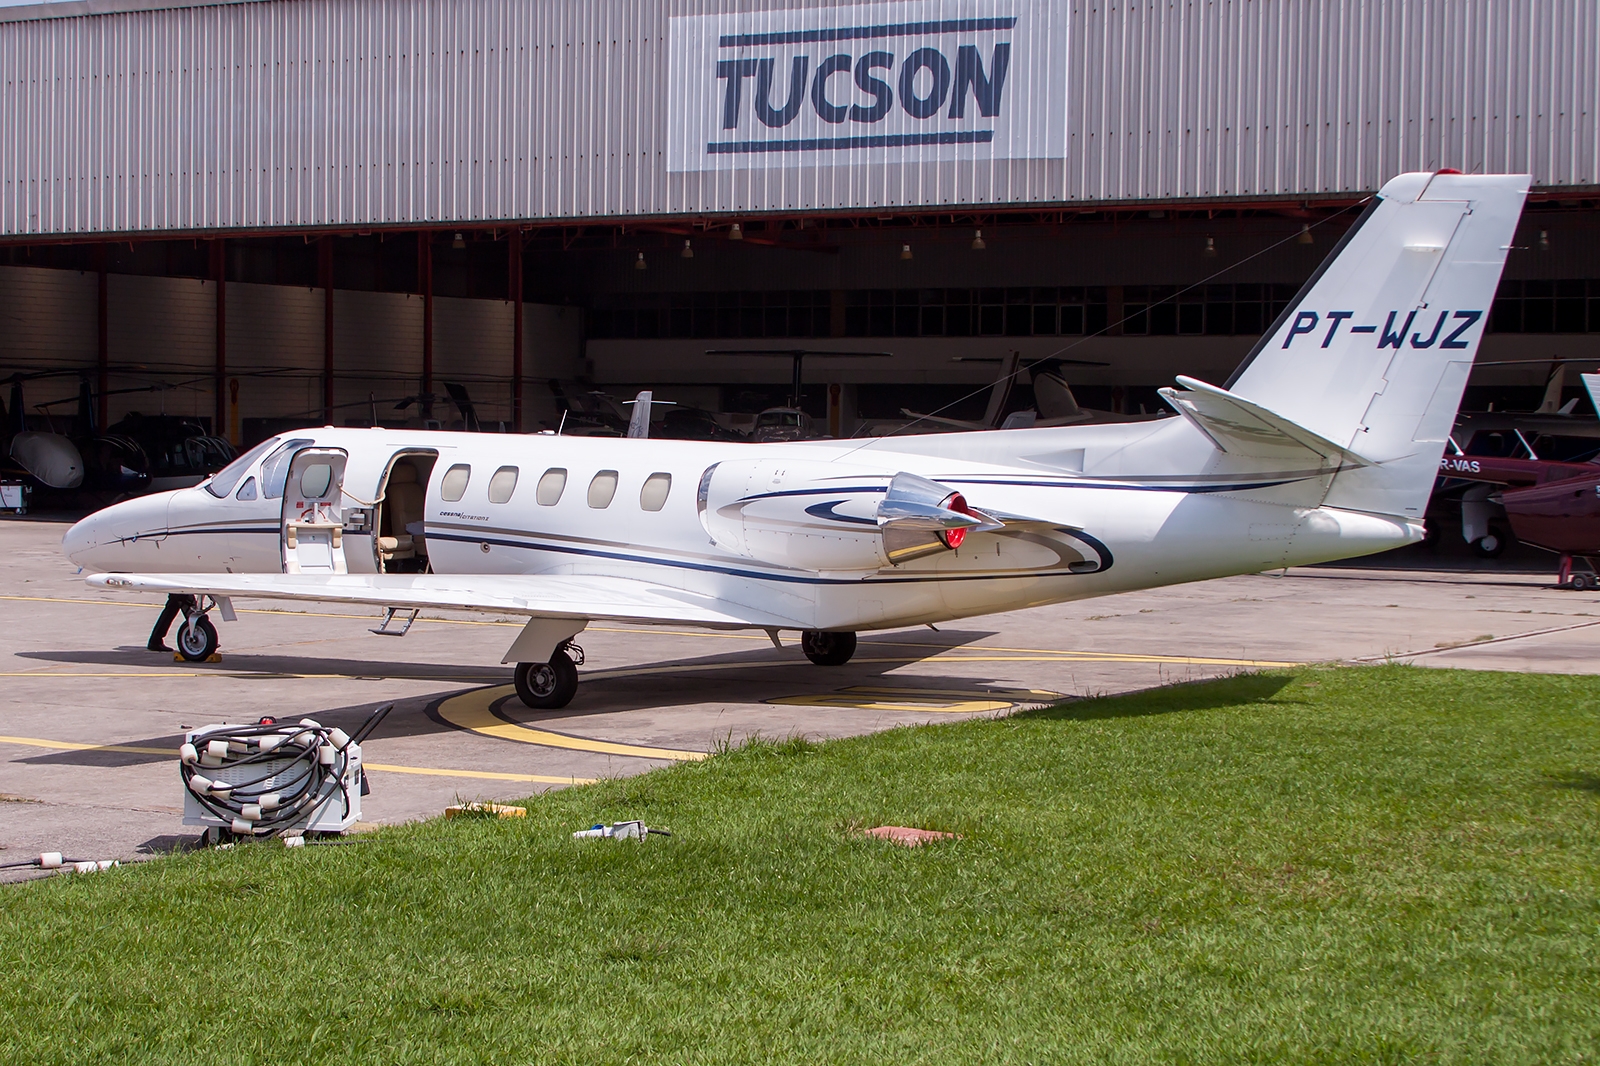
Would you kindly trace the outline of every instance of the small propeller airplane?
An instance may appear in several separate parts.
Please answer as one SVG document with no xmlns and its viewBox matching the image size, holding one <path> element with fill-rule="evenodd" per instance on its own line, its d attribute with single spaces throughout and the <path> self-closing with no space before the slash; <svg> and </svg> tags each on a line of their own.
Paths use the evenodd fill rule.
<svg viewBox="0 0 1600 1066">
<path fill-rule="evenodd" d="M 1182 376 L 1161 395 L 1180 417 L 1133 423 L 763 444 L 320 427 L 269 438 L 199 486 L 122 502 L 81 520 L 64 536 L 64 551 L 99 589 L 196 596 L 177 636 L 184 657 L 202 660 L 217 647 L 211 611 L 231 620 L 234 597 L 333 602 L 387 608 L 383 631 L 402 613 L 445 608 L 527 618 L 507 652 L 520 698 L 532 708 L 561 708 L 575 696 L 582 654 L 573 639 L 594 620 L 648 623 L 799 633 L 803 653 L 819 666 L 847 663 L 861 633 L 1379 552 L 1422 539 L 1424 511 L 1530 182 L 1528 176 L 1405 173 L 1389 181 L 1224 387 Z"/>
</svg>

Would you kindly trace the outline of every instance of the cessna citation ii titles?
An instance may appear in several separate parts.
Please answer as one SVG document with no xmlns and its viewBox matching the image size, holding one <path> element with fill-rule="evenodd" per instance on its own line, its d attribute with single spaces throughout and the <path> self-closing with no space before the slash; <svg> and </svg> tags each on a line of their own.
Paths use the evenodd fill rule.
<svg viewBox="0 0 1600 1066">
<path fill-rule="evenodd" d="M 859 633 L 1374 553 L 1421 540 L 1423 514 L 1530 182 L 1528 176 L 1409 172 L 1390 181 L 1224 387 L 1184 377 L 1161 393 L 1180 417 L 1139 423 L 765 444 L 323 428 L 272 437 L 199 486 L 126 501 L 86 517 L 65 535 L 63 549 L 98 588 L 196 597 L 177 637 L 184 656 L 204 659 L 217 645 L 209 613 L 231 618 L 234 597 L 374 605 L 396 611 L 448 609 L 527 617 L 506 655 L 521 699 L 535 709 L 565 706 L 577 689 L 575 637 L 593 620 L 800 632 L 805 655 L 824 666 L 849 661 Z"/>
</svg>

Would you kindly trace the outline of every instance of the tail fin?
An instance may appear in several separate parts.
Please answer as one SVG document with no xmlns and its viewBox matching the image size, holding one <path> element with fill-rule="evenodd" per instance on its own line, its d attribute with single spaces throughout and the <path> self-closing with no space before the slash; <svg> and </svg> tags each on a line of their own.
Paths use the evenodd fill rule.
<svg viewBox="0 0 1600 1066">
<path fill-rule="evenodd" d="M 1423 513 L 1481 336 L 1529 185 L 1529 176 L 1411 173 L 1392 179 L 1227 383 L 1231 394 L 1367 462 L 1343 469 L 1332 479 L 1326 504 L 1419 519 Z"/>
</svg>

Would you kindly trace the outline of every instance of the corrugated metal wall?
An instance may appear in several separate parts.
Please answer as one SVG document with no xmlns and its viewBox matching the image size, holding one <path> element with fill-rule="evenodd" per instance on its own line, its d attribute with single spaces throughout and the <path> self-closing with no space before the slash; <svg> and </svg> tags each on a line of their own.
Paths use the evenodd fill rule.
<svg viewBox="0 0 1600 1066">
<path fill-rule="evenodd" d="M 367 225 L 1005 203 L 1291 196 L 1366 191 L 1403 169 L 1531 170 L 1540 186 L 1600 185 L 1600 5 L 1591 0 L 1168 0 L 1061 3 L 1068 24 L 1065 158 L 821 166 L 666 173 L 668 16 L 821 5 L 725 0 L 266 0 L 81 17 L 1 18 L 0 94 L 0 235 Z"/>
</svg>

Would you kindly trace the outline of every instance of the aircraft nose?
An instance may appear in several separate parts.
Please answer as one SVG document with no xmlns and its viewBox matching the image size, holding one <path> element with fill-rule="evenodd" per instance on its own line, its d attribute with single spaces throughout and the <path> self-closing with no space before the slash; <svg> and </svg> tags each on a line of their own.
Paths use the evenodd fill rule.
<svg viewBox="0 0 1600 1066">
<path fill-rule="evenodd" d="M 98 545 L 99 539 L 98 512 L 78 521 L 64 535 L 62 543 L 62 551 L 72 562 L 87 568 L 87 554 Z"/>
<path fill-rule="evenodd" d="M 118 570 L 134 564 L 128 549 L 142 537 L 165 535 L 169 493 L 130 499 L 93 513 L 73 525 L 63 537 L 62 550 L 72 562 L 90 571 Z"/>
</svg>

